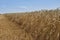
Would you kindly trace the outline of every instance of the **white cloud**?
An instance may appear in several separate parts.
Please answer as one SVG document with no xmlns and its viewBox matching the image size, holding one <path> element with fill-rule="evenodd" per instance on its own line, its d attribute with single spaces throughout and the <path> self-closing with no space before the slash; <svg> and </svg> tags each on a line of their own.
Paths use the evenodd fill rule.
<svg viewBox="0 0 60 40">
<path fill-rule="evenodd" d="M 19 7 L 21 8 L 26 9 L 29 7 L 23 6 Z"/>
</svg>

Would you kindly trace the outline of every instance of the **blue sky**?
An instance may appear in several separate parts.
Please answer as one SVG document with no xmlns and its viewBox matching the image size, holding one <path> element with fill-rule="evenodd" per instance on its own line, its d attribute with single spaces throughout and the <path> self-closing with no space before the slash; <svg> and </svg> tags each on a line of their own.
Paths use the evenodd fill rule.
<svg viewBox="0 0 60 40">
<path fill-rule="evenodd" d="M 32 11 L 43 9 L 52 9 L 60 7 L 60 0 L 0 0 L 0 13 L 5 13 L 9 12 L 7 13 L 12 12 L 19 12 Z"/>
</svg>

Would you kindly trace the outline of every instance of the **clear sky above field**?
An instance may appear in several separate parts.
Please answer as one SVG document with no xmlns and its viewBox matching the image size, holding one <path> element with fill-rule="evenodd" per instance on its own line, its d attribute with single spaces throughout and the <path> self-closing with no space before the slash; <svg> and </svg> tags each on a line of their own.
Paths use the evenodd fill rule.
<svg viewBox="0 0 60 40">
<path fill-rule="evenodd" d="M 31 11 L 43 9 L 52 9 L 60 7 L 60 0 L 0 0 L 0 13 L 13 12 L 20 12 Z"/>
</svg>

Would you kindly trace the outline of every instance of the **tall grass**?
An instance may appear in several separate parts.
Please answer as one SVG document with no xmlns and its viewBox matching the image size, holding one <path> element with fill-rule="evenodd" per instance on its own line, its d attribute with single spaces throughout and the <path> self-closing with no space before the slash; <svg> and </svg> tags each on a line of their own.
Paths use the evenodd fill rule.
<svg viewBox="0 0 60 40">
<path fill-rule="evenodd" d="M 9 14 L 5 14 L 6 17 L 11 21 L 15 23 L 20 26 L 20 28 L 24 30 L 32 36 L 34 40 L 59 40 L 60 30 L 60 10 L 58 9 L 54 10 L 44 10 L 32 12 L 21 13 Z"/>
</svg>

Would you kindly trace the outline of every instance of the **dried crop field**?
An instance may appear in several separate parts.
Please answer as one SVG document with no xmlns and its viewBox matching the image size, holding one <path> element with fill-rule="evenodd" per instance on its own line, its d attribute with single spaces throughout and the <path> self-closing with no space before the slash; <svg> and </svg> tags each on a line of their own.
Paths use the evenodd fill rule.
<svg viewBox="0 0 60 40">
<path fill-rule="evenodd" d="M 1 32 L 0 35 L 0 39 L 3 40 L 60 40 L 60 10 L 56 9 L 57 10 L 44 10 L 32 12 L 18 13 L 4 14 L 1 16 L 0 17 L 0 32 Z M 2 17 L 2 18 L 1 19 L 1 17 Z M 2 23 L 2 21 L 3 21 L 3 22 Z M 1 31 L 1 30 L 2 30 L 3 31 Z M 6 32 L 6 33 L 5 34 L 5 32 Z"/>
</svg>

